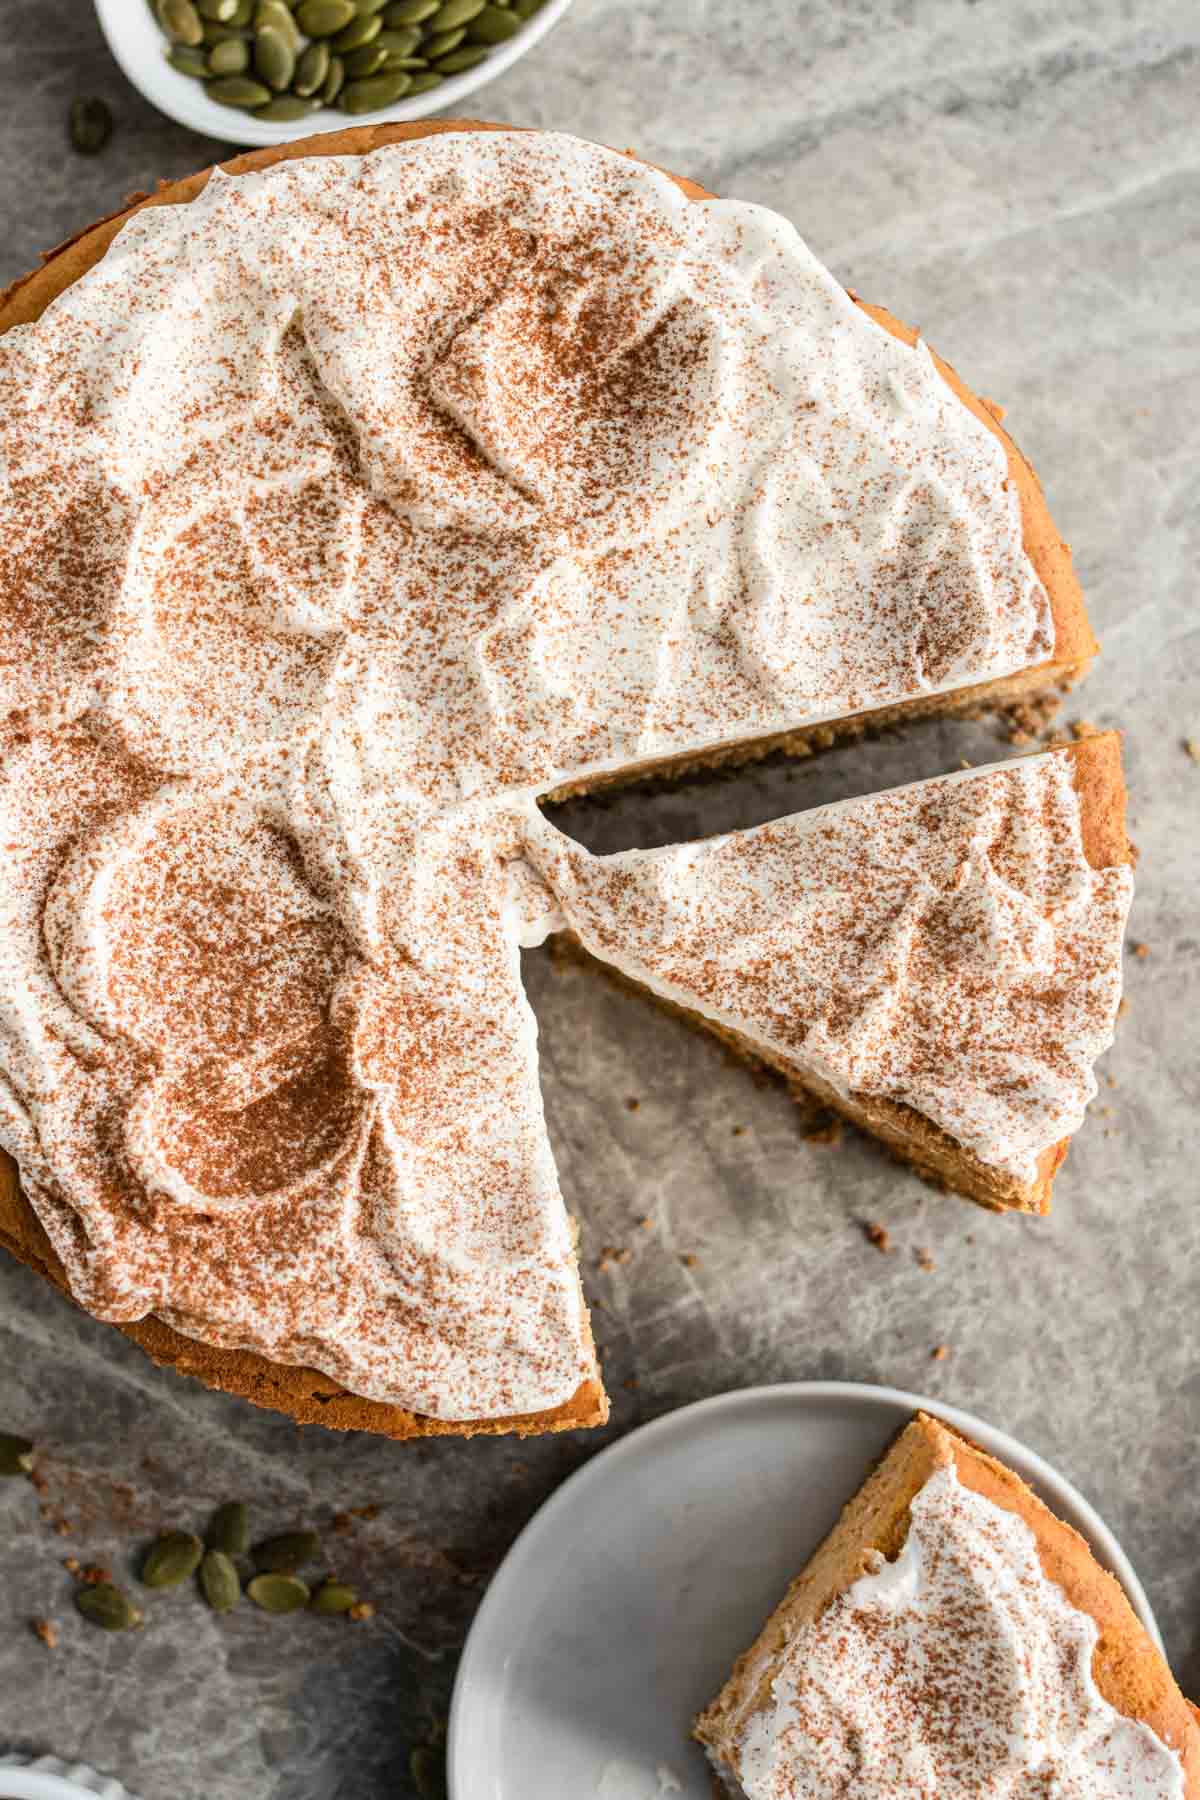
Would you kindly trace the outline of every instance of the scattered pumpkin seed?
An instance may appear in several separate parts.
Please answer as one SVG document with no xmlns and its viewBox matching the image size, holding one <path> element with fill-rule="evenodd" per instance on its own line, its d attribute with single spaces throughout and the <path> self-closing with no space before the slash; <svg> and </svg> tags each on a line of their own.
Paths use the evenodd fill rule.
<svg viewBox="0 0 1200 1800">
<path fill-rule="evenodd" d="M 239 8 L 239 0 L 194 0 L 197 10 L 205 20 L 223 23 L 231 23 Z"/>
<path fill-rule="evenodd" d="M 441 84 L 444 79 L 444 75 L 432 70 L 424 70 L 413 74 L 407 93 L 408 97 L 413 97 L 421 93 L 428 91 Z"/>
<path fill-rule="evenodd" d="M 473 46 L 467 45 L 446 56 L 441 57 L 436 64 L 437 69 L 445 76 L 463 72 L 478 65 L 488 55 L 488 46 Z"/>
<path fill-rule="evenodd" d="M 417 28 L 394 29 L 390 28 L 382 31 L 376 40 L 389 54 L 402 57 L 415 54 L 421 41 L 421 33 Z"/>
<path fill-rule="evenodd" d="M 0 1477 L 15 1477 L 29 1474 L 33 1466 L 34 1444 L 29 1440 L 16 1434 L 0 1433 Z"/>
<path fill-rule="evenodd" d="M 69 112 L 69 132 L 72 146 L 82 154 L 95 154 L 105 146 L 113 132 L 113 116 L 106 102 L 98 97 L 82 97 L 72 101 Z"/>
<path fill-rule="evenodd" d="M 206 90 L 210 98 L 219 103 L 243 109 L 255 109 L 270 102 L 272 98 L 271 90 L 248 75 L 233 75 L 209 81 L 206 85 Z"/>
<path fill-rule="evenodd" d="M 342 54 L 360 48 L 373 41 L 379 34 L 383 27 L 383 21 L 378 15 L 353 18 L 349 24 L 333 39 L 332 48 Z"/>
<path fill-rule="evenodd" d="M 347 54 L 345 61 L 347 76 L 356 79 L 364 78 L 378 73 L 389 60 L 387 49 L 374 43 Z"/>
<path fill-rule="evenodd" d="M 468 38 L 472 41 L 492 46 L 506 41 L 521 31 L 522 21 L 510 11 L 489 3 L 468 25 Z"/>
<path fill-rule="evenodd" d="M 419 25 L 430 19 L 439 9 L 442 0 L 395 0 L 386 9 L 384 15 L 385 24 L 390 28 L 400 28 L 412 25 Z"/>
<path fill-rule="evenodd" d="M 241 38 L 230 38 L 215 45 L 209 50 L 207 58 L 207 72 L 217 76 L 240 74 L 246 72 L 250 62 L 250 46 Z"/>
<path fill-rule="evenodd" d="M 219 1551 L 230 1557 L 244 1554 L 248 1548 L 249 1536 L 248 1509 L 242 1501 L 233 1501 L 221 1504 L 214 1513 L 205 1537 L 209 1549 Z"/>
<path fill-rule="evenodd" d="M 241 1584 L 237 1569 L 231 1557 L 221 1550 L 208 1549 L 200 1566 L 200 1584 L 206 1600 L 213 1611 L 223 1613 L 233 1610 L 241 1599 Z"/>
<path fill-rule="evenodd" d="M 329 1616 L 347 1613 L 359 1600 L 355 1589 L 343 1583 L 330 1579 L 323 1582 L 313 1595 L 310 1604 L 310 1609 L 317 1614 Z"/>
<path fill-rule="evenodd" d="M 205 1551 L 201 1539 L 190 1532 L 172 1531 L 161 1535 L 151 1547 L 142 1563 L 141 1578 L 144 1585 L 155 1588 L 165 1588 L 178 1586 L 195 1572 Z"/>
<path fill-rule="evenodd" d="M 254 46 L 254 74 L 277 93 L 282 93 L 289 87 L 295 71 L 296 57 L 291 45 L 275 27 L 267 25 L 257 29 Z"/>
<path fill-rule="evenodd" d="M 84 1618 L 103 1629 L 110 1631 L 125 1631 L 142 1624 L 143 1614 L 125 1592 L 110 1583 L 78 1587 L 74 1596 L 77 1609 Z"/>
<path fill-rule="evenodd" d="M 200 15 L 191 0 L 157 0 L 156 12 L 161 27 L 174 42 L 195 46 L 202 44 L 204 33 Z"/>
<path fill-rule="evenodd" d="M 337 99 L 344 84 L 345 76 L 344 63 L 340 57 L 331 56 L 328 73 L 321 89 L 321 98 L 323 105 L 330 106 Z"/>
<path fill-rule="evenodd" d="M 320 1551 L 320 1539 L 314 1531 L 298 1530 L 276 1535 L 261 1542 L 253 1548 L 252 1554 L 255 1565 L 261 1572 L 293 1574 L 317 1557 Z"/>
<path fill-rule="evenodd" d="M 302 0 L 296 15 L 301 30 L 311 37 L 318 38 L 331 37 L 345 28 L 355 16 L 353 0 Z"/>
<path fill-rule="evenodd" d="M 329 72 L 330 52 L 327 42 L 315 41 L 303 52 L 297 63 L 293 84 L 294 91 L 303 97 L 314 96 L 323 85 Z"/>
<path fill-rule="evenodd" d="M 427 37 L 423 46 L 423 52 L 430 61 L 436 61 L 459 47 L 465 39 L 467 29 L 463 26 Z"/>
<path fill-rule="evenodd" d="M 340 95 L 339 103 L 344 112 L 358 114 L 379 110 L 393 104 L 405 95 L 411 87 L 412 78 L 406 71 L 390 71 L 365 80 L 348 82 Z"/>
<path fill-rule="evenodd" d="M 295 1575 L 282 1573 L 267 1572 L 256 1576 L 248 1583 L 247 1592 L 254 1603 L 265 1611 L 276 1614 L 286 1614 L 307 1606 L 310 1598 L 310 1591 L 306 1584 Z"/>
<path fill-rule="evenodd" d="M 277 94 L 268 104 L 255 110 L 254 116 L 271 121 L 290 122 L 309 116 L 320 108 L 321 102 L 314 97 L 303 97 L 291 92 Z"/>
</svg>

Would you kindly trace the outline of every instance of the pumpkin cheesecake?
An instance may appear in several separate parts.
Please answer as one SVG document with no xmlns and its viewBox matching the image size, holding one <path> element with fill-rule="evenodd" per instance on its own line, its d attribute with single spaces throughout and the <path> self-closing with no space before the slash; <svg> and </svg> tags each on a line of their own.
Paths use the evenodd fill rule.
<svg viewBox="0 0 1200 1800">
<path fill-rule="evenodd" d="M 1030 469 L 987 406 L 898 321 L 849 297 L 783 220 L 571 137 L 462 125 L 358 129 L 255 154 L 169 187 L 68 243 L 0 299 L 0 595 L 7 645 L 0 701 L 0 1140 L 20 1167 L 0 1193 L 0 1238 L 165 1363 L 303 1419 L 404 1435 L 594 1425 L 607 1413 L 537 1088 L 536 1029 L 519 981 L 519 947 L 564 928 L 655 989 L 648 896 L 560 840 L 539 809 L 543 799 L 657 771 L 807 747 L 871 721 L 1012 699 L 1081 673 L 1095 649 L 1069 560 Z M 875 798 L 835 824 L 849 881 L 854 837 L 893 868 L 897 912 L 873 910 L 874 980 L 886 984 L 905 935 L 945 935 L 987 1034 L 987 1055 L 933 1080 L 918 991 L 904 990 L 905 1054 L 888 1059 L 878 993 L 859 1006 L 836 967 L 836 921 L 866 926 L 849 889 L 803 904 L 827 919 L 825 968 L 799 960 L 792 917 L 815 866 L 803 819 L 714 852 L 682 848 L 695 920 L 729 907 L 728 875 L 761 887 L 762 948 L 805 985 L 791 1013 L 770 986 L 731 1007 L 712 984 L 698 934 L 667 981 L 668 997 L 834 1090 L 896 1146 L 917 1119 L 995 1177 L 994 1203 L 1040 1206 L 1111 1026 L 1127 875 L 1123 829 L 1087 849 L 1122 797 L 1116 747 L 931 786 L 925 800 Z M 827 976 L 839 1010 L 814 1037 L 812 999 Z"/>
<path fill-rule="evenodd" d="M 696 1728 L 727 1791 L 740 1800 L 835 1800 L 887 1795 L 899 1800 L 997 1800 L 1011 1796 L 1053 1796 L 1055 1800 L 1195 1800 L 1200 1794 L 1200 1725 L 1116 1580 L 1099 1566 L 1082 1537 L 1052 1513 L 1015 1473 L 933 1418 L 916 1416 L 795 1581 Z"/>
</svg>

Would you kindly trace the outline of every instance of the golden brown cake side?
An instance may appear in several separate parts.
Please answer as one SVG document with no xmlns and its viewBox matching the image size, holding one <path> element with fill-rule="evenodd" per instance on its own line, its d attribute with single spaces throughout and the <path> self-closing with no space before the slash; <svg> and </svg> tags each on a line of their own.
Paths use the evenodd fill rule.
<svg viewBox="0 0 1200 1800">
<path fill-rule="evenodd" d="M 445 1423 L 361 1399 L 314 1371 L 272 1363 L 249 1352 L 216 1349 L 182 1336 L 152 1317 L 120 1328 L 157 1361 L 264 1405 L 288 1411 L 298 1419 L 339 1427 L 368 1429 L 398 1437 L 479 1431 L 531 1431 L 597 1424 L 607 1416 L 607 1404 L 597 1379 L 586 1382 L 564 1408 L 518 1419 Z M 1000 703 L 1082 673 L 1096 648 L 1067 552 L 1055 530 L 1033 472 L 1001 428 L 993 411 L 963 386 L 948 367 L 939 363 L 945 378 L 1004 445 L 1021 501 L 1023 535 L 1027 551 L 1049 594 L 1057 639 L 1052 661 L 992 683 L 865 716 L 875 722 L 988 701 Z M 0 331 L 38 319 L 50 303 L 99 262 L 125 222 L 145 206 L 186 204 L 202 190 L 212 172 L 210 168 L 141 197 L 46 254 L 42 267 L 11 284 L 0 296 Z M 238 156 L 221 166 L 238 175 L 299 157 L 365 154 L 382 146 L 448 131 L 514 129 L 478 121 L 442 121 L 354 128 Z M 62 1286 L 62 1272 L 17 1183 L 14 1165 L 0 1152 L 0 1241 L 14 1254 Z M 674 761 L 675 768 L 755 757 L 777 747 L 800 753 L 827 742 L 842 725 L 811 728 Z M 909 342 L 914 334 L 881 308 L 866 309 L 892 334 Z M 672 177 L 689 197 L 706 198 L 706 191 L 684 178 Z M 858 730 L 863 721 L 848 720 L 846 730 Z"/>
<path fill-rule="evenodd" d="M 893 1561 L 907 1539 L 911 1502 L 935 1472 L 952 1464 L 960 1484 L 1023 1520 L 1032 1531 L 1044 1574 L 1061 1589 L 1072 1606 L 1094 1619 L 1099 1631 L 1091 1672 L 1101 1696 L 1122 1715 L 1145 1723 L 1181 1756 L 1187 1800 L 1200 1800 L 1200 1727 L 1167 1666 L 1114 1577 L 1099 1566 L 1081 1535 L 1054 1514 L 1011 1469 L 937 1420 L 921 1414 L 904 1429 L 874 1473 L 845 1508 L 837 1524 L 792 1585 L 752 1646 L 740 1657 L 724 1690 L 697 1720 L 696 1737 L 715 1751 L 727 1743 L 730 1729 L 768 1700 L 778 1654 L 801 1626 L 818 1618 L 828 1605 L 870 1569 L 875 1552 Z"/>
</svg>

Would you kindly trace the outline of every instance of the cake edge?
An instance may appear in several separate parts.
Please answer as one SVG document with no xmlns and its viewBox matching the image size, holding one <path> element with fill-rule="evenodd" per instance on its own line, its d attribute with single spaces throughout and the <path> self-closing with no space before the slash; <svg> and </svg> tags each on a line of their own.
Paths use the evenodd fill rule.
<svg viewBox="0 0 1200 1800">
<path fill-rule="evenodd" d="M 1101 1567 L 1081 1535 L 1052 1511 L 1015 1472 L 944 1422 L 920 1412 L 899 1432 L 877 1466 L 844 1508 L 836 1524 L 789 1587 L 752 1645 L 739 1657 L 724 1688 L 696 1719 L 694 1735 L 707 1749 L 724 1778 L 734 1773 L 722 1750 L 732 1732 L 769 1700 L 776 1658 L 797 1627 L 816 1617 L 868 1569 L 868 1554 L 875 1550 L 894 1561 L 907 1537 L 911 1502 L 935 1470 L 952 1464 L 963 1485 L 1024 1520 L 1033 1533 L 1044 1574 L 1061 1589 L 1072 1606 L 1093 1618 L 1099 1631 L 1091 1672 L 1102 1697 L 1125 1717 L 1142 1721 L 1179 1754 L 1184 1770 L 1186 1800 L 1200 1800 L 1200 1712 L 1184 1698 L 1164 1658 L 1138 1618 L 1117 1579 Z"/>
</svg>

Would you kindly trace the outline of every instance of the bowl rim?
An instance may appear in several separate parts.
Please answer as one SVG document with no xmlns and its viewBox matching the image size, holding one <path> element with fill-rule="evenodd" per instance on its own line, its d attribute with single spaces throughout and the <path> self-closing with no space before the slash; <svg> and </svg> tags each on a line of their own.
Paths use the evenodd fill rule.
<svg viewBox="0 0 1200 1800">
<path fill-rule="evenodd" d="M 94 9 L 106 43 L 123 74 L 145 99 L 175 122 L 218 141 L 250 147 L 274 146 L 352 124 L 414 121 L 457 106 L 467 96 L 500 75 L 539 43 L 568 10 L 573 0 L 544 0 L 540 9 L 509 42 L 496 46 L 480 65 L 449 78 L 436 88 L 377 112 L 353 117 L 330 108 L 322 108 L 297 121 L 265 121 L 211 101 L 196 80 L 173 69 L 166 60 L 164 39 L 145 0 L 94 0 Z"/>
</svg>

